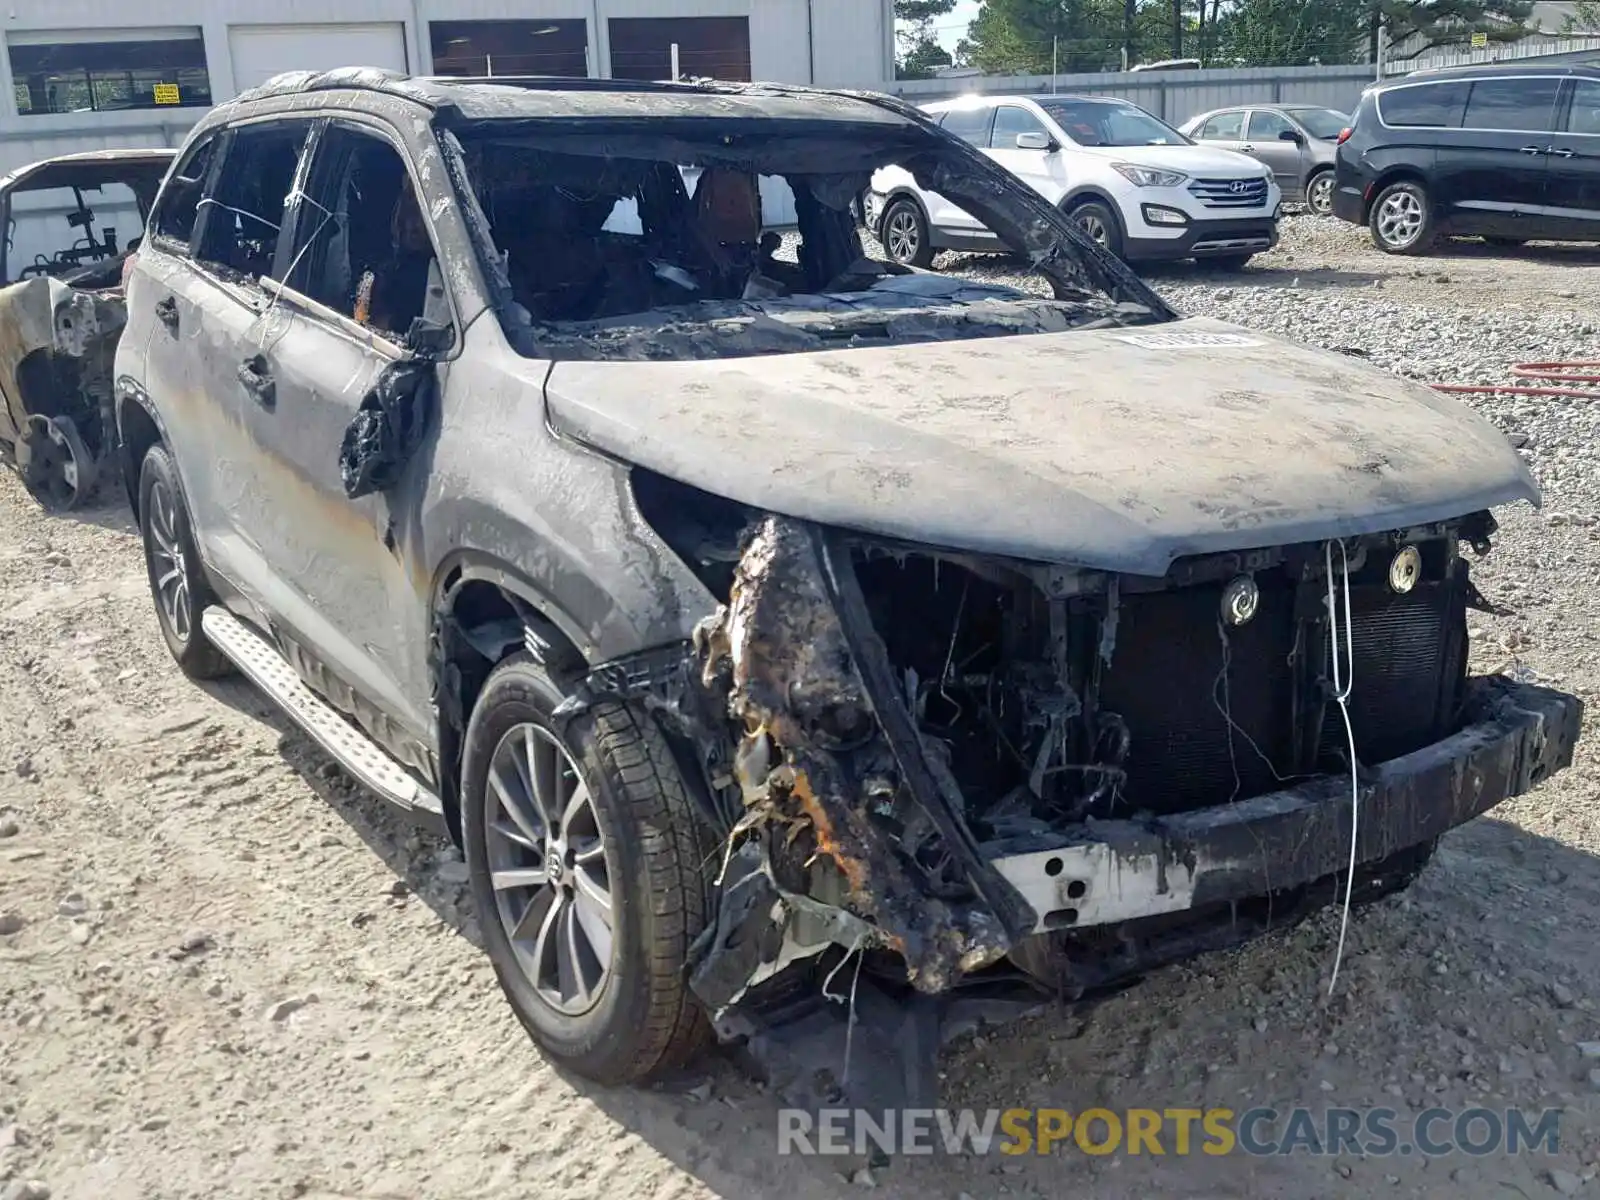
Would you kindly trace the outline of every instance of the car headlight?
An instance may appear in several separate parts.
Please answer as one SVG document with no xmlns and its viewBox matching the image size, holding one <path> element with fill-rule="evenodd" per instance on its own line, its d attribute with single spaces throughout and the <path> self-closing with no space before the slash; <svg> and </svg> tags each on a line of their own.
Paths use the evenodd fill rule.
<svg viewBox="0 0 1600 1200">
<path fill-rule="evenodd" d="M 1186 174 L 1174 171 L 1156 169 L 1127 163 L 1112 163 L 1112 168 L 1136 186 L 1143 187 L 1172 187 L 1180 185 L 1189 178 Z"/>
</svg>

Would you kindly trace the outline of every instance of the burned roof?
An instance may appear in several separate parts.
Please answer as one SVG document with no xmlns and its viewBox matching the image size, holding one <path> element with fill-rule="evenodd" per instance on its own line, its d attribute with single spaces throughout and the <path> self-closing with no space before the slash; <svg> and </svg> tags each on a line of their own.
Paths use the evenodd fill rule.
<svg viewBox="0 0 1600 1200">
<path fill-rule="evenodd" d="M 141 177 L 160 181 L 177 151 L 163 148 L 103 150 L 74 153 L 30 163 L 0 177 L 0 191 L 62 187 L 96 187 L 105 182 L 127 182 Z"/>
<path fill-rule="evenodd" d="M 915 124 L 902 102 L 874 94 L 762 83 L 698 81 L 676 83 L 543 77 L 526 77 L 486 80 L 446 77 L 414 77 L 380 68 L 350 67 L 322 72 L 285 72 L 240 95 L 232 103 L 237 104 L 337 90 L 366 91 L 411 102 L 436 111 L 450 110 L 464 120 L 529 120 L 596 121 L 683 119 L 825 120 L 893 127 Z"/>
</svg>

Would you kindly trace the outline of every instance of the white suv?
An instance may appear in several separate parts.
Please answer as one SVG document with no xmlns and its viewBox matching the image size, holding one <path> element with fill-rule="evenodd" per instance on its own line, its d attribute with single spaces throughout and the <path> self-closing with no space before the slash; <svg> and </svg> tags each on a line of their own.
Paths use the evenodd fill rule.
<svg viewBox="0 0 1600 1200">
<path fill-rule="evenodd" d="M 1099 243 L 1126 260 L 1206 259 L 1235 270 L 1276 243 L 1282 196 L 1269 168 L 1243 154 L 1197 144 L 1135 104 L 1112 97 L 1048 96 L 972 96 L 930 105 L 924 110 L 948 131 L 970 142 L 1076 218 Z M 903 264 L 926 267 L 938 250 L 1001 251 L 1006 249 L 978 220 L 917 184 L 909 171 L 894 166 L 876 172 L 866 203 L 866 220 L 892 257 Z"/>
</svg>

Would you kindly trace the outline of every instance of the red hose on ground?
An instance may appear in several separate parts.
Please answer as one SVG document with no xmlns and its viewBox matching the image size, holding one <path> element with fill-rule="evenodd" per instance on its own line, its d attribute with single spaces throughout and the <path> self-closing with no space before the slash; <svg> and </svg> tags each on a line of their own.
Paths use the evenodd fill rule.
<svg viewBox="0 0 1600 1200">
<path fill-rule="evenodd" d="M 1600 360 L 1572 360 L 1563 361 L 1519 363 L 1513 366 L 1512 373 L 1516 377 L 1559 382 L 1569 384 L 1600 384 L 1600 374 L 1577 373 L 1582 368 L 1600 368 Z M 1523 395 L 1568 396 L 1600 398 L 1600 388 L 1563 386 L 1433 384 L 1434 389 L 1444 392 L 1486 394 L 1501 393 Z"/>
</svg>

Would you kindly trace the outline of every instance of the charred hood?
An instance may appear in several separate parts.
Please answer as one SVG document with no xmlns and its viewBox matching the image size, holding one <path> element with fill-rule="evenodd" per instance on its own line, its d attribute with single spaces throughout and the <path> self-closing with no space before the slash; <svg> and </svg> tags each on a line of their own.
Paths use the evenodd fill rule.
<svg viewBox="0 0 1600 1200">
<path fill-rule="evenodd" d="M 560 431 L 624 460 L 754 508 L 931 546 L 1157 576 L 1180 556 L 1317 540 L 1417 525 L 1539 495 L 1529 471 L 1498 430 L 1450 398 L 1335 353 L 1317 351 L 1211 320 L 1193 319 L 1161 325 L 707 361 L 558 363 L 546 383 L 551 423 Z"/>
</svg>

